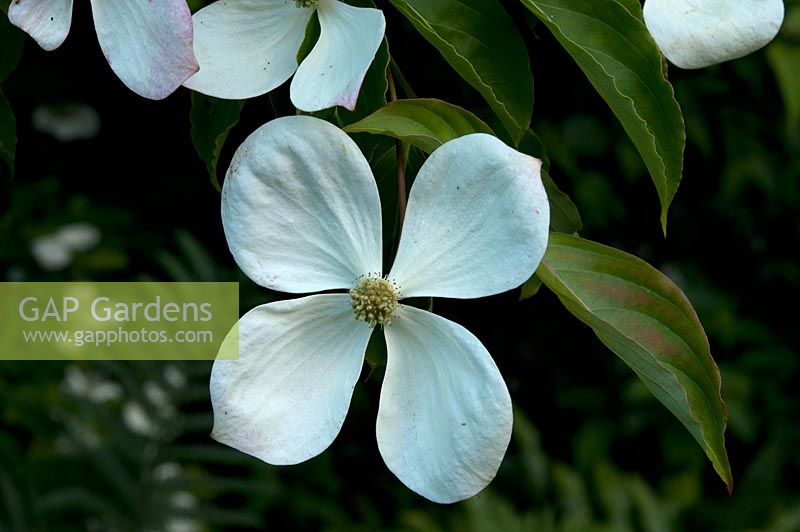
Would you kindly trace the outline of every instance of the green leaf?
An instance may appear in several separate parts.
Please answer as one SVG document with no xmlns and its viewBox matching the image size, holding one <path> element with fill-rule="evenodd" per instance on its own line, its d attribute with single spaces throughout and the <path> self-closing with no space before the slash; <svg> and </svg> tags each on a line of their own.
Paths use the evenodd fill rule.
<svg viewBox="0 0 800 532">
<path fill-rule="evenodd" d="M 539 291 L 542 285 L 541 281 L 536 275 L 532 275 L 520 288 L 520 292 L 519 301 L 523 301 L 531 298 L 536 295 Z"/>
<path fill-rule="evenodd" d="M 368 160 L 377 184 L 382 206 L 382 221 L 385 259 L 390 263 L 393 258 L 393 252 L 392 247 L 400 230 L 398 210 L 398 191 L 396 179 L 397 172 L 396 141 L 387 137 L 361 134 L 352 136 L 364 155 Z"/>
<path fill-rule="evenodd" d="M 191 135 L 194 146 L 198 154 L 205 164 L 212 183 L 216 189 L 220 190 L 217 174 L 217 166 L 222 148 L 232 127 L 237 123 L 245 101 L 219 99 L 194 92 L 192 96 L 192 107 L 190 115 L 191 125 Z"/>
<path fill-rule="evenodd" d="M 530 127 L 525 133 L 519 143 L 518 149 L 522 152 L 540 159 L 542 161 L 544 169 L 549 171 L 551 163 L 545 147 L 541 139 Z"/>
<path fill-rule="evenodd" d="M 582 221 L 577 207 L 568 195 L 560 190 L 549 174 L 550 160 L 540 139 L 530 128 L 520 141 L 519 150 L 524 153 L 541 159 L 543 162 L 541 175 L 550 205 L 550 228 L 554 231 L 571 234 L 579 232 L 582 228 Z"/>
<path fill-rule="evenodd" d="M 303 41 L 301 44 L 296 57 L 298 65 L 308 56 L 318 41 L 321 33 L 321 28 L 316 11 L 310 18 L 306 26 Z"/>
<path fill-rule="evenodd" d="M 22 54 L 24 43 L 24 33 L 20 30 L 12 25 L 5 16 L 0 16 L 0 82 L 6 79 L 16 67 Z"/>
<path fill-rule="evenodd" d="M 683 292 L 666 276 L 638 258 L 615 249 L 572 236 L 551 232 L 548 249 L 536 274 L 573 315 L 591 327 L 600 340 L 626 363 L 642 380 L 648 389 L 680 420 L 702 447 L 719 475 L 731 491 L 732 477 L 724 442 L 727 414 L 720 394 L 721 380 L 719 371 L 711 356 L 707 338 L 697 315 Z"/>
<path fill-rule="evenodd" d="M 343 129 L 350 133 L 368 133 L 389 136 L 409 143 L 429 153 L 448 141 L 468 134 L 477 133 L 493 134 L 492 130 L 483 121 L 467 110 L 440 100 L 432 99 L 416 99 L 412 100 L 399 100 L 388 104 L 374 113 L 359 121 Z"/>
<path fill-rule="evenodd" d="M 15 154 L 17 138 L 16 133 L 16 121 L 8 101 L 0 88 L 0 157 L 8 166 L 11 174 L 13 177 L 15 165 Z"/>
<path fill-rule="evenodd" d="M 686 139 L 683 118 L 672 88 L 665 76 L 661 55 L 643 22 L 638 4 L 628 0 L 624 4 L 617 0 L 521 0 L 550 30 L 581 68 L 593 86 L 604 99 L 620 121 L 642 157 L 650 173 L 660 198 L 662 228 L 666 234 L 668 209 L 676 193 L 682 176 L 683 154 Z"/>
<path fill-rule="evenodd" d="M 516 144 L 529 126 L 533 107 L 533 79 L 524 42 L 512 20 L 497 0 L 391 0 L 392 4 L 407 18 L 421 35 L 436 48 L 461 77 L 481 94 L 500 119 Z"/>
<path fill-rule="evenodd" d="M 387 136 L 404 141 L 426 152 L 430 153 L 447 141 L 466 135 L 476 133 L 494 134 L 491 128 L 473 113 L 457 106 L 436 99 L 415 99 L 392 102 L 376 112 L 358 122 L 344 128 L 348 133 L 368 133 Z M 520 151 L 543 160 L 542 178 L 551 208 L 551 228 L 559 232 L 576 233 L 583 227 L 577 208 L 569 197 L 559 189 L 546 170 L 549 162 L 538 137 L 528 129 L 520 143 Z"/>
<path fill-rule="evenodd" d="M 550 228 L 554 231 L 563 233 L 572 234 L 579 232 L 582 228 L 582 221 L 577 207 L 568 195 L 559 189 L 546 170 L 542 169 L 541 174 L 543 183 L 548 199 L 550 206 Z"/>
<path fill-rule="evenodd" d="M 385 366 L 387 361 L 387 350 L 385 340 L 382 331 L 371 334 L 365 354 L 365 360 L 372 370 Z"/>
<path fill-rule="evenodd" d="M 786 110 L 787 124 L 790 131 L 796 131 L 800 126 L 800 71 L 797 67 L 800 63 L 800 46 L 794 45 L 787 42 L 778 41 L 770 45 L 767 49 L 767 57 L 778 82 Z"/>
</svg>

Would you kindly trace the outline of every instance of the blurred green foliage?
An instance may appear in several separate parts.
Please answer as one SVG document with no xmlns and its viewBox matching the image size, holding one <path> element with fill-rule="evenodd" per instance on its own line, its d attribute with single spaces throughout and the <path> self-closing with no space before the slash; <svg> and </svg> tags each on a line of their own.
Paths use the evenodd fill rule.
<svg viewBox="0 0 800 532">
<path fill-rule="evenodd" d="M 373 436 L 382 369 L 376 369 L 359 385 L 343 433 L 323 455 L 299 467 L 271 467 L 210 440 L 209 364 L 93 363 L 2 363 L 0 374 L 0 532 L 49 531 L 372 530 L 505 532 L 510 531 L 800 531 L 800 337 L 793 308 L 800 293 L 800 152 L 797 2 L 788 2 L 787 24 L 778 40 L 762 53 L 697 73 L 669 69 L 687 123 L 688 144 L 684 180 L 672 208 L 669 239 L 663 240 L 653 215 L 657 203 L 643 163 L 619 124 L 544 28 L 519 25 L 528 46 L 537 83 L 533 127 L 547 147 L 554 181 L 577 201 L 587 237 L 633 252 L 659 267 L 685 290 L 704 324 L 721 371 L 730 420 L 727 441 L 737 486 L 729 497 L 692 438 L 627 369 L 543 291 L 523 303 L 513 293 L 466 304 L 436 300 L 437 311 L 469 327 L 489 348 L 506 378 L 516 407 L 514 439 L 496 480 L 477 498 L 452 506 L 437 506 L 409 492 L 382 464 Z M 105 66 L 91 30 L 87 6 L 78 6 L 74 33 L 62 51 L 47 56 L 28 41 L 22 63 L 3 86 L 20 123 L 16 178 L 0 182 L 0 274 L 4 280 L 241 280 L 243 310 L 275 297 L 253 286 L 236 271 L 219 228 L 217 197 L 189 141 L 189 93 L 179 93 L 152 112 L 127 93 Z M 419 96 L 441 98 L 471 110 L 483 106 L 479 94 L 452 74 L 430 45 L 416 42 L 391 49 L 394 58 Z M 105 127 L 101 137 L 61 144 L 34 128 L 30 120 L 37 105 L 81 101 L 97 108 Z M 89 222 L 103 232 L 99 245 L 78 254 L 64 268 L 48 269 L 31 253 L 36 239 L 72 222 Z M 219 164 L 224 169 L 235 146 L 287 99 L 280 89 L 234 127 Z M 395 15 L 389 19 L 389 42 L 411 42 L 412 27 Z M 374 141 L 373 151 L 388 153 L 378 177 L 391 172 L 394 142 Z M 521 5 L 505 2 L 515 21 L 527 20 Z"/>
</svg>

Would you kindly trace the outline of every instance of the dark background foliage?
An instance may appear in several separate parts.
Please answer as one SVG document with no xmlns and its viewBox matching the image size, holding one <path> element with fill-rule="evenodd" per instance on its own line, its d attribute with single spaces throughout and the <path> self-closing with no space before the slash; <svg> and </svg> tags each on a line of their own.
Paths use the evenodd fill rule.
<svg viewBox="0 0 800 532">
<path fill-rule="evenodd" d="M 646 390 L 632 373 L 545 290 L 523 303 L 515 292 L 475 301 L 435 300 L 435 311 L 466 326 L 488 346 L 508 383 L 516 410 L 514 439 L 496 480 L 478 498 L 451 506 L 434 505 L 408 491 L 385 467 L 375 445 L 374 427 L 382 370 L 366 368 L 342 434 L 323 455 L 297 467 L 275 468 L 210 441 L 209 363 L 1 363 L 0 374 L 0 531 L 151 530 L 181 531 L 274 529 L 535 531 L 800 530 L 800 427 L 797 311 L 800 237 L 800 131 L 788 116 L 766 53 L 700 71 L 669 70 L 687 122 L 688 143 L 683 184 L 671 210 L 668 238 L 664 239 L 658 222 L 658 201 L 642 162 L 621 127 L 573 63 L 544 28 L 532 25 L 521 8 L 506 2 L 526 38 L 536 82 L 533 126 L 549 150 L 554 180 L 576 200 L 584 220 L 583 236 L 638 255 L 671 276 L 686 292 L 701 316 L 723 376 L 724 395 L 730 416 L 727 442 L 737 486 L 730 497 L 690 435 Z M 29 40 L 20 65 L 3 86 L 18 120 L 17 175 L 0 179 L 0 274 L 6 280 L 241 280 L 243 310 L 276 297 L 252 285 L 238 272 L 225 244 L 219 219 L 219 197 L 194 151 L 189 134 L 190 93 L 182 89 L 162 103 L 146 101 L 126 90 L 106 65 L 95 39 L 88 3 L 78 2 L 69 39 L 57 52 L 45 53 Z M 472 110 L 485 106 L 479 95 L 462 82 L 397 13 L 386 7 L 392 54 L 419 96 L 442 98 Z M 58 271 L 45 270 L 30 254 L 33 240 L 71 222 L 89 222 L 102 231 L 101 242 Z M 36 107 L 83 103 L 98 111 L 102 129 L 91 139 L 62 142 L 32 126 Z M 285 86 L 273 96 L 249 101 L 223 152 L 221 170 L 240 141 L 288 102 Z"/>
</svg>

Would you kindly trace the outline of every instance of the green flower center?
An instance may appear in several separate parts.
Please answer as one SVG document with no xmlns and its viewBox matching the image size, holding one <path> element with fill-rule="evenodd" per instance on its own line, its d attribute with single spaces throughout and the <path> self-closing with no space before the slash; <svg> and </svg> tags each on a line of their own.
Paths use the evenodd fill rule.
<svg viewBox="0 0 800 532">
<path fill-rule="evenodd" d="M 373 327 L 377 324 L 384 325 L 390 325 L 392 314 L 398 306 L 397 287 L 387 279 L 370 275 L 362 278 L 354 289 L 350 290 L 351 303 L 356 319 L 367 323 Z"/>
<path fill-rule="evenodd" d="M 296 7 L 301 8 L 307 8 L 316 7 L 318 4 L 319 0 L 295 0 L 295 3 Z"/>
</svg>

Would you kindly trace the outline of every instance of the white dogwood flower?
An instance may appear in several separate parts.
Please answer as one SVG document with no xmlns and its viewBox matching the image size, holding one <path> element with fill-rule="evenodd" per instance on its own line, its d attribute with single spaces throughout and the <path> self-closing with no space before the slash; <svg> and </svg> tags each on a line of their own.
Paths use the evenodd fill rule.
<svg viewBox="0 0 800 532">
<path fill-rule="evenodd" d="M 387 347 L 387 365 L 380 397 L 376 432 L 379 449 L 388 467 L 411 489 L 433 501 L 447 503 L 473 496 L 495 477 L 509 442 L 512 426 L 511 400 L 502 376 L 486 348 L 468 330 L 442 317 L 398 302 L 407 297 L 477 298 L 510 290 L 532 276 L 544 253 L 548 239 L 549 207 L 540 177 L 540 161 L 509 148 L 495 137 L 477 133 L 448 142 L 434 152 L 420 170 L 411 190 L 402 235 L 394 264 L 386 277 L 382 276 L 381 206 L 377 186 L 367 162 L 354 142 L 337 127 L 312 117 L 296 116 L 274 120 L 254 132 L 235 153 L 222 190 L 222 217 L 226 238 L 237 264 L 256 284 L 282 292 L 301 293 L 342 289 L 350 292 L 315 295 L 258 306 L 240 319 L 238 326 L 239 360 L 215 361 L 210 386 L 214 412 L 213 438 L 271 464 L 284 465 L 306 461 L 326 449 L 340 431 L 363 364 L 367 344 L 376 324 L 383 326 Z M 231 348 L 233 333 L 221 349 Z"/>
<path fill-rule="evenodd" d="M 339 105 L 354 110 L 362 82 L 383 38 L 386 20 L 379 9 L 353 7 L 337 0 L 219 0 L 195 13 L 195 50 L 201 67 L 199 72 L 185 83 L 187 87 L 202 93 L 226 99 L 244 99 L 264 94 L 281 85 L 294 74 L 290 89 L 291 100 L 298 109 L 311 112 Z M 298 67 L 298 54 L 305 37 L 306 28 L 315 11 L 318 15 L 321 31 L 319 39 L 309 54 Z"/>
<path fill-rule="evenodd" d="M 123 83 L 134 92 L 144 97 L 157 100 L 165 98 L 199 69 L 192 48 L 193 31 L 191 14 L 185 0 L 91 0 L 95 28 L 101 48 L 110 66 Z M 59 47 L 65 40 L 70 30 L 72 20 L 73 0 L 14 0 L 9 4 L 8 15 L 10 22 L 31 35 L 43 49 L 50 51 Z"/>
<path fill-rule="evenodd" d="M 647 0 L 644 6 L 644 17 L 646 25 L 662 52 L 670 62 L 681 68 L 692 69 L 701 68 L 745 56 L 765 46 L 777 35 L 784 17 L 783 0 Z"/>
</svg>

